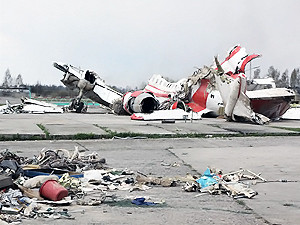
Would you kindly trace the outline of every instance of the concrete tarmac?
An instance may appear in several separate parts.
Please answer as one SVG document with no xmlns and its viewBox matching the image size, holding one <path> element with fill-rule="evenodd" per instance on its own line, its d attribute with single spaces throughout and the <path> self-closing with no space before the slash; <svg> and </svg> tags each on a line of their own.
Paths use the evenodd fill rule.
<svg viewBox="0 0 300 225">
<path fill-rule="evenodd" d="M 216 135 L 258 135 L 282 135 L 295 134 L 298 132 L 287 130 L 281 128 L 295 128 L 300 127 L 300 121 L 294 120 L 289 120 L 273 122 L 267 125 L 261 126 L 253 124 L 243 123 L 228 122 L 220 118 L 203 118 L 202 120 L 186 121 L 180 120 L 173 124 L 163 123 L 160 121 L 131 121 L 129 116 L 117 116 L 109 113 L 105 110 L 95 109 L 91 109 L 90 112 L 83 114 L 70 113 L 56 114 L 0 114 L 0 136 L 13 137 L 17 134 L 21 137 L 27 138 L 28 136 L 35 137 L 43 137 L 47 134 L 49 137 L 53 136 L 59 138 L 71 138 L 77 134 L 93 134 L 99 137 L 112 134 L 116 135 L 130 133 L 139 134 L 143 136 L 151 134 L 165 135 L 169 136 L 181 134 Z"/>
<path fill-rule="evenodd" d="M 250 183 L 251 188 L 257 191 L 258 195 L 251 199 L 240 199 L 236 200 L 224 195 L 199 195 L 192 193 L 182 192 L 180 187 L 169 188 L 155 187 L 148 191 L 141 193 L 123 193 L 119 195 L 149 195 L 166 201 L 166 207 L 158 208 L 150 208 L 103 204 L 97 207 L 70 206 L 76 218 L 75 222 L 81 224 L 203 224 L 299 224 L 300 218 L 300 180 L 299 151 L 300 139 L 298 131 L 290 131 L 286 128 L 300 128 L 300 121 L 287 120 L 274 122 L 263 126 L 241 123 L 227 122 L 223 119 L 211 118 L 204 118 L 198 121 L 177 121 L 172 124 L 166 124 L 159 121 L 131 121 L 129 117 L 112 115 L 103 111 L 95 110 L 85 114 L 66 113 L 62 114 L 20 114 L 0 115 L 0 136 L 8 138 L 19 137 L 25 137 L 26 141 L 0 141 L 0 150 L 8 149 L 24 156 L 31 157 L 37 154 L 42 148 L 57 149 L 61 148 L 73 150 L 76 145 L 83 151 L 90 152 L 96 151 L 100 155 L 106 158 L 109 166 L 116 168 L 127 168 L 137 171 L 158 176 L 183 176 L 188 173 L 201 175 L 208 166 L 222 169 L 224 173 L 235 171 L 241 168 L 248 169 L 261 175 L 267 182 L 258 181 L 254 184 Z M 80 134 L 94 134 L 100 139 L 82 140 L 75 140 L 73 135 Z M 47 220 L 23 220 L 24 224 L 33 224 L 62 223 L 59 221 L 51 222 Z M 30 137 L 35 139 L 39 136 L 50 140 L 39 140 L 29 141 Z M 53 137 L 70 139 L 74 140 L 53 140 Z M 186 135 L 186 137 L 172 138 L 172 135 Z M 148 138 L 149 134 L 157 134 L 154 139 Z M 66 224 L 74 224 L 73 220 L 62 222 Z M 163 165 L 178 163 L 177 167 Z M 79 213 L 84 209 L 85 214 Z"/>
</svg>

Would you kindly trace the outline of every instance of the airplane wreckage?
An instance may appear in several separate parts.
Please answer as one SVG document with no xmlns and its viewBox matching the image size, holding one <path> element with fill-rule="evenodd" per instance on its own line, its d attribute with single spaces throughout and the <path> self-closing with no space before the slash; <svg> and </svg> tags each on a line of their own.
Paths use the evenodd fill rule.
<svg viewBox="0 0 300 225">
<path fill-rule="evenodd" d="M 64 76 L 61 82 L 70 89 L 79 89 L 79 95 L 69 104 L 69 109 L 80 113 L 84 108 L 84 104 L 81 100 L 84 95 L 94 101 L 110 108 L 115 113 L 119 115 L 127 114 L 131 115 L 131 119 L 138 120 L 181 119 L 199 119 L 203 116 L 215 116 L 224 115 L 228 121 L 239 121 L 252 122 L 256 124 L 264 124 L 273 119 L 279 118 L 290 108 L 290 101 L 294 98 L 295 94 L 292 90 L 285 88 L 275 88 L 247 91 L 247 81 L 245 73 L 245 66 L 252 60 L 261 56 L 256 54 L 248 55 L 243 47 L 237 45 L 230 50 L 225 60 L 221 64 L 216 57 L 213 66 L 209 67 L 205 66 L 201 69 L 197 69 L 190 77 L 182 79 L 175 83 L 171 83 L 167 81 L 160 75 L 153 75 L 144 90 L 129 92 L 124 95 L 112 89 L 100 78 L 96 72 L 89 70 L 81 70 L 71 65 L 55 62 L 54 67 L 64 72 Z"/>
<path fill-rule="evenodd" d="M 64 112 L 63 108 L 60 107 L 54 104 L 49 103 L 32 99 L 26 98 L 27 97 L 22 97 L 21 99 L 21 103 L 19 104 L 11 104 L 10 102 L 6 100 L 6 104 L 1 106 L 0 107 L 0 114 L 4 114 L 21 113 L 32 113 L 36 114 L 47 113 L 62 113 Z"/>
</svg>

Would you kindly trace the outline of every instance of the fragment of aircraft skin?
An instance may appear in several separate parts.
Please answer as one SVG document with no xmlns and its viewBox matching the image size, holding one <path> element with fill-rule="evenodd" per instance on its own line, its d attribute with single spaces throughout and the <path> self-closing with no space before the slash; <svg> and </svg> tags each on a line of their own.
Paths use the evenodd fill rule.
<svg viewBox="0 0 300 225">
<path fill-rule="evenodd" d="M 218 70 L 211 73 L 212 76 L 214 76 L 214 79 L 222 97 L 225 108 L 224 112 L 227 120 L 231 121 L 241 121 L 239 120 L 251 121 L 258 124 L 264 124 L 270 121 L 268 118 L 260 114 L 255 113 L 252 109 L 250 105 L 250 100 L 246 94 L 246 76 L 242 73 L 240 73 L 235 76 L 230 76 L 224 72 L 216 57 L 215 60 Z M 228 79 L 228 82 L 224 82 L 224 79 Z M 225 75 L 226 78 L 222 79 Z"/>
</svg>

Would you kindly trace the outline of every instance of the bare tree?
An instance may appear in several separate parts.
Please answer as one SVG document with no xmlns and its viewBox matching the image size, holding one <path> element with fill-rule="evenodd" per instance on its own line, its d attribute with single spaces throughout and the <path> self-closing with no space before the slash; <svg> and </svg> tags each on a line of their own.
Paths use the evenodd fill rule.
<svg viewBox="0 0 300 225">
<path fill-rule="evenodd" d="M 277 87 L 278 83 L 279 84 L 280 71 L 276 69 L 272 66 L 270 66 L 268 70 L 268 72 L 267 76 L 273 78 Z"/>
<path fill-rule="evenodd" d="M 21 75 L 22 74 L 19 74 L 16 79 L 15 85 L 18 87 L 25 85 L 23 83 L 23 79 Z"/>
<path fill-rule="evenodd" d="M 290 82 L 290 86 L 293 88 L 298 87 L 300 82 L 300 72 L 299 68 L 295 69 L 294 69 L 291 74 Z"/>
<path fill-rule="evenodd" d="M 288 70 L 286 69 L 282 74 L 280 81 L 279 79 L 279 83 L 278 87 L 283 87 L 287 88 L 289 85 L 289 79 Z"/>
<path fill-rule="evenodd" d="M 295 70 L 297 71 L 296 82 L 296 86 L 299 87 L 300 87 L 300 69 L 298 68 Z"/>
<path fill-rule="evenodd" d="M 4 81 L 2 85 L 4 87 L 11 87 L 12 85 L 12 80 L 13 80 L 11 75 L 10 72 L 9 68 L 8 68 L 5 73 Z"/>
<path fill-rule="evenodd" d="M 254 75 L 253 79 L 259 79 L 260 77 L 260 73 L 261 71 L 258 67 L 255 71 L 254 69 Z"/>
</svg>

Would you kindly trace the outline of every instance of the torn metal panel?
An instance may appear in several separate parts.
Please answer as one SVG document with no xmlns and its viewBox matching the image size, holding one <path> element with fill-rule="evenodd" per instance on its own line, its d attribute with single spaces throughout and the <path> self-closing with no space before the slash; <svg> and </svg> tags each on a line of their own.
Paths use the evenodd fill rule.
<svg viewBox="0 0 300 225">
<path fill-rule="evenodd" d="M 144 89 L 146 91 L 153 92 L 151 93 L 157 94 L 158 97 L 160 93 L 161 94 L 174 94 L 182 90 L 182 85 L 185 83 L 187 79 L 184 78 L 175 83 L 168 82 L 168 81 L 164 79 L 161 75 L 155 74 L 149 79 L 148 83 Z"/>
<path fill-rule="evenodd" d="M 6 101 L 6 105 L 0 107 L 0 113 L 4 114 L 21 113 L 63 113 L 63 108 L 60 107 L 54 104 L 47 103 L 42 101 L 31 99 L 24 97 L 25 98 L 21 98 L 21 104 L 10 104 L 9 101 Z"/>
<path fill-rule="evenodd" d="M 228 173 L 222 175 L 222 178 L 226 181 L 238 181 L 244 179 L 242 178 L 249 179 L 259 179 L 263 181 L 263 182 L 267 182 L 268 181 L 259 174 L 257 174 L 247 169 L 240 169 L 240 170 Z"/>
<path fill-rule="evenodd" d="M 63 113 L 63 109 L 60 107 L 54 104 L 48 103 L 41 101 L 36 100 L 27 98 L 23 98 L 21 99 L 22 103 L 22 108 L 20 111 L 23 113 Z"/>
<path fill-rule="evenodd" d="M 256 194 L 257 196 L 257 192 L 250 188 L 246 185 L 241 183 L 233 182 L 222 182 L 222 186 L 228 191 L 229 191 L 231 196 L 235 198 L 243 197 L 245 196 L 249 198 L 253 198 Z"/>
<path fill-rule="evenodd" d="M 247 64 L 248 63 L 252 60 L 261 56 L 258 54 L 256 54 L 248 55 L 245 48 L 240 46 L 241 45 L 237 45 L 228 51 L 227 56 L 221 65 L 225 73 L 240 74 L 244 74 L 245 72 L 245 68 Z"/>
<path fill-rule="evenodd" d="M 79 90 L 78 96 L 74 100 L 68 109 L 73 110 L 73 109 L 77 112 L 81 112 L 84 106 L 81 100 L 84 95 L 94 101 L 107 107 L 111 108 L 114 101 L 122 97 L 122 94 L 114 90 L 105 84 L 105 81 L 99 77 L 99 76 L 96 72 L 89 70 L 82 70 L 71 65 L 57 62 L 54 62 L 53 65 L 56 68 L 64 72 L 64 76 L 61 82 L 66 86 L 72 90 L 75 89 Z"/>
<path fill-rule="evenodd" d="M 215 60 L 217 71 L 211 73 L 211 74 L 222 97 L 225 108 L 225 115 L 227 118 L 227 120 L 240 121 L 251 121 L 258 124 L 266 124 L 270 120 L 266 117 L 253 111 L 250 104 L 250 100 L 246 94 L 246 77 L 244 73 L 243 73 L 246 63 L 253 59 L 258 57 L 260 55 L 253 55 L 252 59 L 247 59 L 247 55 L 244 48 L 239 47 L 241 46 L 236 46 L 229 54 L 229 55 L 221 65 L 215 56 Z"/>
<path fill-rule="evenodd" d="M 34 99 L 26 98 L 28 97 L 24 97 L 22 98 L 21 99 L 22 103 L 24 104 L 31 105 L 35 105 L 47 107 L 51 107 L 53 108 L 57 107 L 57 105 L 49 103 L 43 101 L 39 101 Z"/>
<path fill-rule="evenodd" d="M 23 105 L 22 110 L 19 112 L 24 113 L 33 113 L 37 114 L 50 113 L 63 113 L 63 109 L 58 107 L 48 107 L 37 105 L 25 105 L 27 104 Z"/>
</svg>

